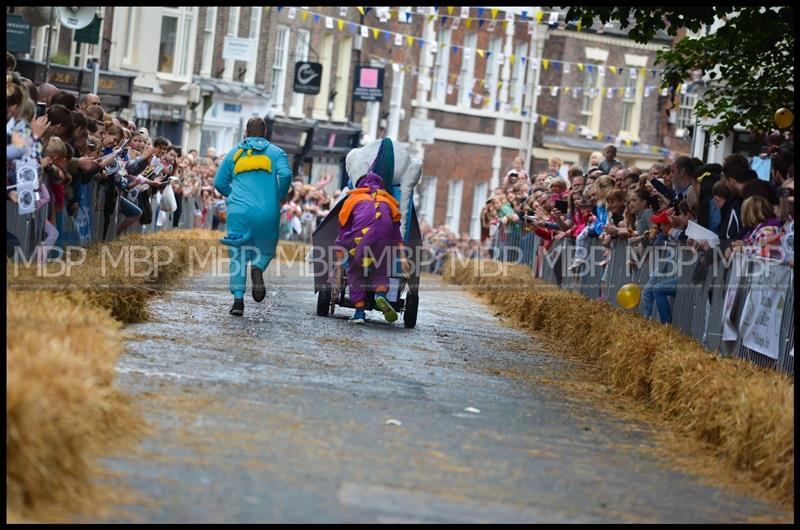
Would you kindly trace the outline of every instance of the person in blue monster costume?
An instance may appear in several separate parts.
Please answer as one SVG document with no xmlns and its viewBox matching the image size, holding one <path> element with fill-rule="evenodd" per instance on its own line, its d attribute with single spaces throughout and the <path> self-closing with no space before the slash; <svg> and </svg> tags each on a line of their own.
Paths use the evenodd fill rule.
<svg viewBox="0 0 800 530">
<path fill-rule="evenodd" d="M 246 138 L 227 154 L 216 173 L 214 184 L 216 189 L 227 198 L 227 235 L 220 241 L 229 247 L 230 263 L 230 291 L 234 297 L 234 302 L 229 314 L 242 317 L 244 306 L 243 298 L 246 287 L 246 263 L 251 263 L 252 296 L 257 303 L 263 301 L 266 295 L 263 273 L 275 255 L 279 235 L 280 201 L 287 193 L 293 176 L 284 150 L 266 140 L 266 124 L 262 118 L 254 117 L 247 122 Z"/>
</svg>

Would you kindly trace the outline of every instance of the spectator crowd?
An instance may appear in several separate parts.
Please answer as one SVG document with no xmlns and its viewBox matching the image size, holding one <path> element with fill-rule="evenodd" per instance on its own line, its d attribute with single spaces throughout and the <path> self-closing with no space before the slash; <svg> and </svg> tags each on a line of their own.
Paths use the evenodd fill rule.
<svg viewBox="0 0 800 530">
<path fill-rule="evenodd" d="M 782 260 L 793 268 L 793 241 L 794 191 L 793 142 L 785 135 L 771 134 L 761 154 L 750 159 L 740 154 L 729 155 L 722 164 L 708 164 L 698 159 L 685 156 L 652 165 L 646 170 L 636 167 L 626 167 L 616 159 L 618 149 L 612 144 L 591 155 L 589 169 L 576 165 L 568 166 L 563 177 L 562 161 L 556 158 L 549 160 L 549 171 L 542 171 L 532 178 L 522 169 L 522 161 L 518 158 L 480 212 L 481 232 L 480 241 L 450 233 L 444 226 L 424 232 L 426 245 L 437 258 L 434 269 L 437 273 L 445 256 L 455 254 L 464 257 L 496 258 L 502 248 L 515 247 L 525 256 L 526 246 L 536 234 L 540 240 L 539 253 L 547 252 L 557 241 L 568 239 L 575 243 L 575 254 L 567 268 L 577 272 L 585 262 L 591 248 L 601 247 L 605 253 L 600 265 L 607 264 L 614 241 L 625 241 L 641 254 L 647 246 L 691 245 L 703 255 L 711 250 L 709 239 L 694 241 L 686 235 L 691 222 L 705 229 L 719 238 L 719 250 L 727 257 L 736 252 Z M 671 322 L 671 312 L 667 297 L 675 296 L 677 277 L 663 279 L 654 274 L 643 287 L 644 312 L 649 315 L 654 304 L 658 306 L 661 322 Z M 765 164 L 768 171 L 757 172 Z"/>
<path fill-rule="evenodd" d="M 214 189 L 213 180 L 222 158 L 210 147 L 202 158 L 196 150 L 185 151 L 162 137 L 152 137 L 147 129 L 109 113 L 95 94 L 85 94 L 79 98 L 48 83 L 36 84 L 15 72 L 15 57 L 7 52 L 7 201 L 18 205 L 17 176 L 27 168 L 38 174 L 34 210 L 45 218 L 42 233 L 32 235 L 37 244 L 34 253 L 39 262 L 46 261 L 66 227 L 78 214 L 84 195 L 92 193 L 91 202 L 96 209 L 102 200 L 102 211 L 94 211 L 94 223 L 101 223 L 100 237 L 105 240 L 130 232 L 176 227 L 183 218 L 185 227 L 206 227 L 224 230 L 226 218 L 224 198 Z M 7 231 L 7 255 L 11 258 L 21 241 L 14 233 Z"/>
</svg>

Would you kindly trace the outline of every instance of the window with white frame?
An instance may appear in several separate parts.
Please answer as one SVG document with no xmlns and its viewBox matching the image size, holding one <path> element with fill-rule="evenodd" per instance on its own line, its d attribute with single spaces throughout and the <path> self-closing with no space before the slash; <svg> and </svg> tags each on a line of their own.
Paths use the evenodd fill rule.
<svg viewBox="0 0 800 530">
<path fill-rule="evenodd" d="M 54 24 L 55 27 L 47 26 L 42 26 L 38 28 L 39 30 L 37 41 L 38 41 L 38 50 L 32 49 L 32 54 L 35 58 L 35 60 L 46 62 L 48 34 L 52 32 L 51 41 L 51 55 L 57 52 L 59 40 L 61 24 Z"/>
<path fill-rule="evenodd" d="M 633 118 L 636 103 L 637 79 L 633 79 L 629 76 L 625 76 L 625 85 L 623 89 L 622 112 L 621 131 L 632 132 Z"/>
<path fill-rule="evenodd" d="M 238 31 L 240 12 L 241 7 L 235 6 L 229 8 L 228 19 L 228 24 L 226 36 L 238 37 Z M 235 60 L 229 59 L 225 61 L 223 78 L 227 80 L 233 80 Z"/>
<path fill-rule="evenodd" d="M 500 70 L 499 55 L 502 51 L 502 37 L 498 37 L 490 40 L 489 44 L 487 62 L 485 83 L 488 91 L 487 98 L 494 104 L 497 98 L 497 94 Z"/>
<path fill-rule="evenodd" d="M 430 225 L 434 225 L 435 206 L 438 180 L 437 177 L 426 177 L 426 184 L 423 199 L 423 204 L 421 210 L 421 218 L 428 222 Z"/>
<path fill-rule="evenodd" d="M 399 69 L 392 72 L 392 92 L 390 102 L 390 111 L 387 127 L 387 131 L 386 136 L 396 139 L 399 133 L 399 126 L 403 103 L 403 88 L 405 72 Z"/>
<path fill-rule="evenodd" d="M 295 62 L 308 60 L 308 55 L 310 43 L 310 32 L 305 29 L 298 29 L 295 44 Z M 290 110 L 290 115 L 302 116 L 303 110 L 304 97 L 302 93 L 294 93 Z"/>
<path fill-rule="evenodd" d="M 593 114 L 594 102 L 597 95 L 595 94 L 597 79 L 597 69 L 595 65 L 591 70 L 588 67 L 583 73 L 583 79 L 581 97 L 580 125 L 589 128 L 591 127 Z"/>
<path fill-rule="evenodd" d="M 73 37 L 71 42 L 70 51 L 70 64 L 74 67 L 80 68 L 82 69 L 87 67 L 88 59 L 90 58 L 98 58 L 99 52 L 99 45 L 82 42 L 76 42 Z M 99 34 L 102 35 L 104 26 L 103 7 L 96 7 L 96 14 L 100 20 L 100 27 Z"/>
<path fill-rule="evenodd" d="M 444 104 L 446 99 L 446 92 L 449 75 L 449 67 L 450 47 L 452 31 L 449 27 L 438 31 L 437 42 L 438 50 L 436 54 L 435 69 L 435 74 L 436 79 L 433 88 L 432 99 L 435 103 Z"/>
<path fill-rule="evenodd" d="M 471 107 L 472 93 L 474 82 L 474 74 L 477 38 L 477 33 L 470 33 L 465 36 L 464 43 L 464 49 L 462 49 L 462 58 L 460 74 L 460 82 L 458 106 Z M 466 57 L 469 53 L 469 58 Z"/>
<path fill-rule="evenodd" d="M 527 45 L 524 43 L 518 43 L 515 48 L 515 62 L 513 66 L 511 82 L 511 102 L 512 112 L 517 113 L 521 112 L 523 101 L 523 93 L 525 78 L 525 63 L 521 58 L 527 56 Z"/>
<path fill-rule="evenodd" d="M 178 16 L 162 16 L 161 30 L 159 47 L 158 72 L 171 74 L 175 68 L 177 51 L 176 48 Z"/>
<path fill-rule="evenodd" d="M 190 76 L 192 68 L 195 34 L 195 15 L 196 7 L 184 7 L 174 8 L 162 8 L 159 48 L 159 53 L 156 70 L 160 73 L 183 78 Z"/>
<path fill-rule="evenodd" d="M 288 57 L 288 51 L 290 32 L 288 27 L 284 26 L 278 26 L 277 35 L 272 70 L 272 98 L 273 106 L 282 110 L 285 91 L 286 77 L 286 68 Z"/>
<path fill-rule="evenodd" d="M 217 13 L 218 7 L 207 7 L 206 18 L 204 29 L 203 50 L 203 56 L 200 74 L 204 76 L 212 76 L 211 68 L 212 69 L 215 45 L 214 43 L 215 35 L 215 31 L 217 20 Z"/>
<path fill-rule="evenodd" d="M 377 134 L 380 117 L 380 102 L 376 101 L 366 102 L 366 109 L 364 117 L 362 120 L 362 127 L 365 132 L 362 139 L 363 145 L 378 138 Z"/>
<path fill-rule="evenodd" d="M 196 41 L 195 34 L 193 30 L 195 22 L 194 12 L 192 8 L 183 8 L 183 16 L 181 21 L 182 25 L 181 32 L 181 53 L 179 54 L 180 62 L 180 67 L 179 71 L 174 73 L 180 76 L 184 76 L 191 75 L 193 68 L 192 61 L 194 55 L 189 52 L 194 49 L 194 45 Z"/>
<path fill-rule="evenodd" d="M 128 7 L 126 23 L 126 35 L 124 52 L 123 63 L 128 64 L 133 64 L 135 60 L 136 50 L 135 41 L 139 9 L 135 7 Z"/>
<path fill-rule="evenodd" d="M 452 180 L 449 184 L 445 223 L 452 232 L 459 233 L 460 227 L 460 220 L 462 196 L 463 182 L 462 180 Z"/>
<path fill-rule="evenodd" d="M 252 55 L 252 60 L 247 62 L 247 70 L 245 76 L 245 82 L 249 84 L 254 84 L 256 75 L 258 55 L 258 44 L 260 32 L 262 13 L 263 7 L 252 6 L 251 9 L 251 14 L 249 33 L 249 38 L 253 41 L 253 45 L 255 49 Z"/>
<path fill-rule="evenodd" d="M 336 94 L 334 102 L 334 109 L 332 115 L 332 119 L 338 121 L 347 121 L 346 112 L 348 99 L 348 87 L 350 75 L 350 71 L 352 47 L 352 37 L 344 37 L 339 39 L 339 46 L 336 73 L 336 79 L 335 88 Z"/>
<path fill-rule="evenodd" d="M 697 94 L 687 90 L 687 92 L 680 95 L 680 104 L 677 119 L 677 128 L 680 132 L 681 135 L 688 128 L 694 125 L 695 121 L 694 116 L 694 109 L 697 99 Z"/>
<path fill-rule="evenodd" d="M 482 182 L 475 185 L 473 196 L 473 204 L 472 213 L 470 221 L 470 231 L 469 233 L 471 238 L 480 241 L 481 225 L 480 214 L 485 202 L 488 198 L 488 183 Z"/>
</svg>

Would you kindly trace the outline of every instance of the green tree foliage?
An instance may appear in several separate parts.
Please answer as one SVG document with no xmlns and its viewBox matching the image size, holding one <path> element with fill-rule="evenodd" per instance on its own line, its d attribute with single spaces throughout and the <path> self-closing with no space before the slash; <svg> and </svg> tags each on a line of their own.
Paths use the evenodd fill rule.
<svg viewBox="0 0 800 530">
<path fill-rule="evenodd" d="M 675 44 L 672 49 L 658 52 L 656 62 L 665 68 L 661 86 L 673 88 L 691 78 L 693 72 L 700 71 L 711 78 L 694 108 L 699 116 L 713 118 L 718 121 L 708 129 L 718 143 L 738 124 L 754 131 L 762 132 L 774 127 L 773 118 L 775 111 L 782 107 L 794 109 L 794 8 L 754 6 L 715 6 L 663 8 L 641 7 L 571 7 L 567 14 L 567 21 L 579 20 L 584 27 L 591 27 L 596 17 L 604 24 L 610 21 L 618 21 L 623 30 L 630 26 L 628 37 L 639 43 L 650 42 L 659 30 L 665 30 L 673 37 L 682 28 L 695 32 L 708 28 L 720 18 L 726 22 L 712 33 L 697 37 L 688 36 Z"/>
</svg>

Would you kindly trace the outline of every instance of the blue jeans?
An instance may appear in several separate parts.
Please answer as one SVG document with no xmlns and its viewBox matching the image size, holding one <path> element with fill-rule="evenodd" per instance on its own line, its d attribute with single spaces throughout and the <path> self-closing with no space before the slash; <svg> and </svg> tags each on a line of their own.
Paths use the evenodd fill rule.
<svg viewBox="0 0 800 530">
<path fill-rule="evenodd" d="M 651 274 L 642 290 L 641 297 L 641 302 L 643 305 L 643 316 L 647 318 L 652 318 L 654 299 L 653 289 L 658 282 L 658 278 L 654 275 Z"/>
<path fill-rule="evenodd" d="M 658 309 L 661 323 L 671 323 L 672 317 L 672 309 L 668 297 L 670 296 L 675 297 L 677 291 L 678 277 L 674 277 L 665 280 L 654 287 L 653 292 Z"/>
</svg>

